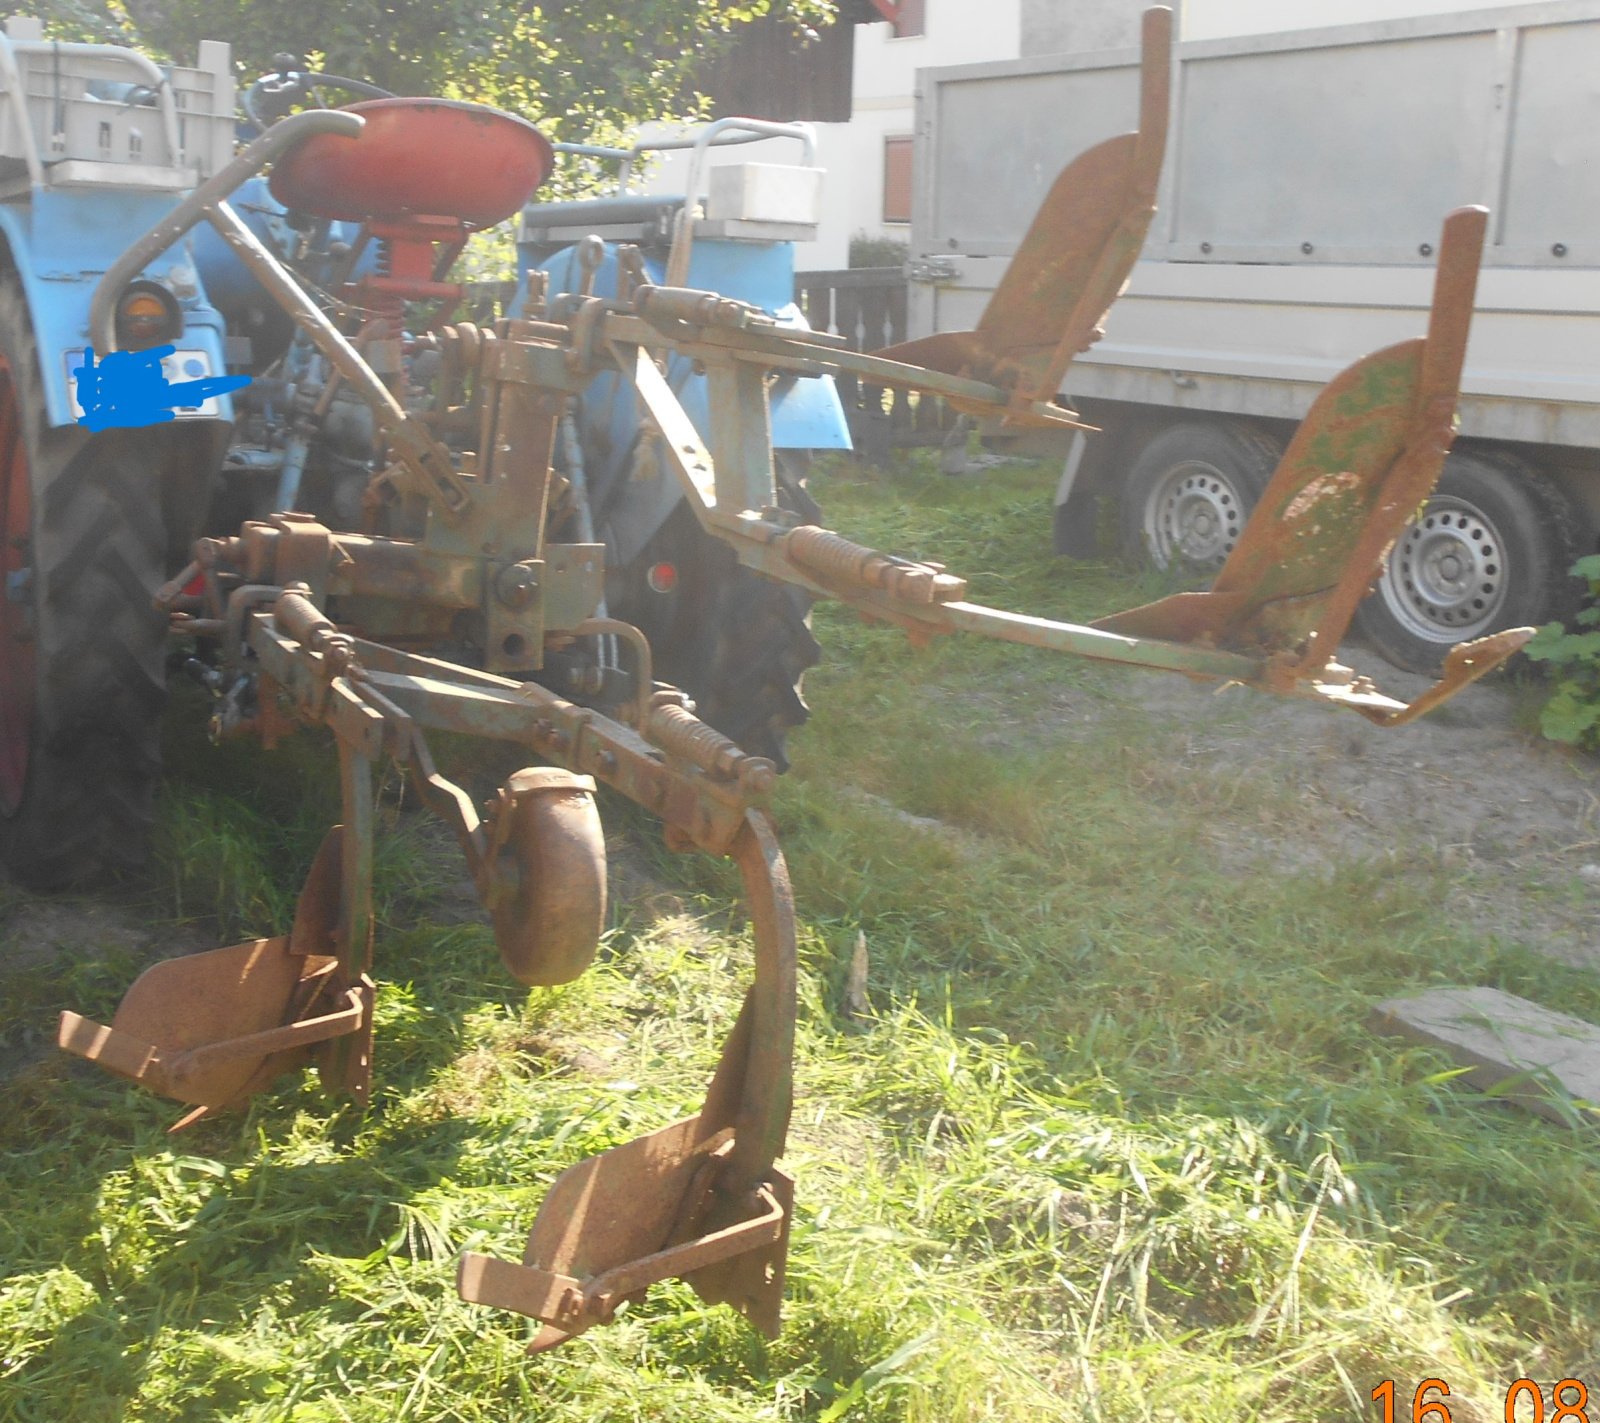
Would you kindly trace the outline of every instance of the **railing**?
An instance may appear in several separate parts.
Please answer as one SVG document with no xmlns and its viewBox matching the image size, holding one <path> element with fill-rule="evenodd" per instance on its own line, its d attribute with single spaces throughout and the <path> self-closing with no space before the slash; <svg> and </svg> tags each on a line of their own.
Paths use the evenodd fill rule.
<svg viewBox="0 0 1600 1423">
<path fill-rule="evenodd" d="M 870 352 L 906 339 L 908 284 L 900 266 L 797 273 L 795 280 L 796 300 L 812 329 L 845 336 L 853 349 Z M 875 462 L 882 462 L 893 447 L 942 444 L 956 417 L 935 397 L 865 385 L 849 375 L 839 378 L 839 392 L 858 453 Z"/>
</svg>

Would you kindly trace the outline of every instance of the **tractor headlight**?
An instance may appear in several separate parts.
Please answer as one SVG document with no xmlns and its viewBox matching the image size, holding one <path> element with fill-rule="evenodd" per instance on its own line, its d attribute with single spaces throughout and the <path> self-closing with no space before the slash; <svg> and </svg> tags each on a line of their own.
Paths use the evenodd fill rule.
<svg viewBox="0 0 1600 1423">
<path fill-rule="evenodd" d="M 130 283 L 124 290 L 116 306 L 114 326 L 118 349 L 136 351 L 174 341 L 181 331 L 183 324 L 182 311 L 174 294 L 159 283 L 141 279 Z"/>
</svg>

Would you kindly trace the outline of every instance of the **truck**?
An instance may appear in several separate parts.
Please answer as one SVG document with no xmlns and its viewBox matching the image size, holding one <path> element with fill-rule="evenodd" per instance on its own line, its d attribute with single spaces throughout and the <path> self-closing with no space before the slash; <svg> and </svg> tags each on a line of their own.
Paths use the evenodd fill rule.
<svg viewBox="0 0 1600 1423">
<path fill-rule="evenodd" d="M 1462 390 L 1459 435 L 1437 491 L 1397 540 L 1356 625 L 1387 660 L 1415 671 L 1434 671 L 1452 642 L 1563 616 L 1579 592 L 1567 569 L 1600 537 L 1600 2 L 1554 1 L 1181 44 L 1173 82 L 1170 152 L 1148 241 L 1100 340 L 1073 364 L 1063 395 L 1098 432 L 1048 447 L 1063 461 L 1053 512 L 1058 552 L 1092 552 L 1099 501 L 1114 496 L 1119 543 L 1130 556 L 1212 572 L 1224 563 L 1295 425 L 1336 368 L 1411 331 L 1428 296 L 1438 211 L 1468 202 L 1490 207 L 1492 218 Z M 968 327 L 1004 269 L 1061 155 L 1125 129 L 1136 101 L 1136 55 L 1114 50 L 921 70 L 918 81 L 908 327 L 914 337 Z"/>
</svg>

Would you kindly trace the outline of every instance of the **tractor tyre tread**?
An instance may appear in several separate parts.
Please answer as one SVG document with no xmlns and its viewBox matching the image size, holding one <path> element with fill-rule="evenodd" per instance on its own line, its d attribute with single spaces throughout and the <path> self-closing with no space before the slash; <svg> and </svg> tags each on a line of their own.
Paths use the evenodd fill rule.
<svg viewBox="0 0 1600 1423">
<path fill-rule="evenodd" d="M 157 486 L 154 437 L 142 430 L 112 430 L 91 437 L 77 427 L 47 427 L 38 355 L 20 286 L 14 278 L 0 280 L 0 341 L 14 374 L 19 423 L 31 465 L 33 496 L 33 593 L 36 693 L 28 771 L 19 805 L 0 825 L 0 852 L 11 875 L 29 887 L 51 890 L 140 866 L 145 858 L 160 767 L 160 723 L 165 703 L 165 619 L 153 606 L 152 595 L 163 580 L 167 534 Z"/>
<path fill-rule="evenodd" d="M 769 758 L 781 771 L 788 769 L 787 736 L 811 715 L 802 695 L 803 674 L 820 661 L 820 647 L 810 628 L 811 596 L 796 587 L 766 578 L 739 563 L 732 549 L 700 528 L 688 508 L 680 503 L 630 568 L 630 593 L 617 612 L 645 629 L 656 655 L 656 676 L 688 693 L 699 718 L 737 743 L 747 754 Z M 657 559 L 669 560 L 681 570 L 682 584 L 674 611 L 664 616 L 653 611 L 642 573 Z M 820 521 L 820 511 L 800 481 L 780 466 L 779 501 L 808 521 Z"/>
</svg>

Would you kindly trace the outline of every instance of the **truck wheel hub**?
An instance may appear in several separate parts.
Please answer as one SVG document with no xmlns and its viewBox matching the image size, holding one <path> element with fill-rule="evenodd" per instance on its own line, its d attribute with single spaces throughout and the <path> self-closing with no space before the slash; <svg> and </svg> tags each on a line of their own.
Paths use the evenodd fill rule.
<svg viewBox="0 0 1600 1423">
<path fill-rule="evenodd" d="M 1167 475 L 1152 497 L 1146 516 L 1146 540 L 1157 562 L 1163 566 L 1179 561 L 1204 568 L 1219 568 L 1237 541 L 1244 524 L 1245 506 L 1236 489 L 1223 473 L 1212 466 L 1195 462 L 1178 466 Z"/>
<path fill-rule="evenodd" d="M 1452 641 L 1492 631 L 1505 600 L 1507 585 L 1502 538 L 1478 509 L 1458 499 L 1434 498 L 1421 519 L 1410 525 L 1397 542 L 1382 580 L 1383 593 L 1392 611 L 1412 632 L 1439 641 L 1443 635 Z"/>
</svg>

